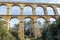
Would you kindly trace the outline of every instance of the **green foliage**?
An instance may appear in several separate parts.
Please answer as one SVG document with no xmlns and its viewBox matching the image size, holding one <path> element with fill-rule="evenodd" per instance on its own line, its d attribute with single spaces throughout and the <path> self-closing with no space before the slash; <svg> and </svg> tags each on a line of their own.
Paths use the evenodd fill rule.
<svg viewBox="0 0 60 40">
<path fill-rule="evenodd" d="M 56 21 L 55 23 L 49 25 L 48 28 L 44 29 L 42 33 L 42 38 L 38 38 L 34 40 L 60 40 L 60 16 Z"/>
<path fill-rule="evenodd" d="M 60 17 L 59 17 L 56 22 L 57 34 L 56 38 L 59 40 L 60 40 Z"/>
<path fill-rule="evenodd" d="M 6 22 L 4 20 L 0 20 L 0 40 L 15 40 L 15 39 L 9 30 L 8 32 L 5 25 Z"/>
<path fill-rule="evenodd" d="M 25 28 L 24 32 L 25 30 L 25 35 L 29 37 L 34 37 L 33 31 L 35 30 L 33 30 L 34 26 L 33 28 L 34 24 L 33 26 L 33 20 L 30 20 L 30 21 L 26 23 L 25 21 Z M 26 29 L 28 25 L 28 29 L 26 31 Z"/>
<path fill-rule="evenodd" d="M 50 24 L 52 25 L 49 25 L 47 30 L 46 37 L 45 39 L 48 40 L 55 40 L 55 37 L 57 33 L 56 27 L 55 29 L 54 24 Z"/>
<path fill-rule="evenodd" d="M 56 21 L 55 23 L 49 25 L 47 29 L 44 30 L 42 34 L 43 40 L 60 40 L 60 16 Z"/>
<path fill-rule="evenodd" d="M 55 36 L 57 35 L 57 31 L 56 24 L 50 24 L 46 30 L 44 30 L 42 34 L 43 40 L 55 40 L 56 39 Z"/>
</svg>

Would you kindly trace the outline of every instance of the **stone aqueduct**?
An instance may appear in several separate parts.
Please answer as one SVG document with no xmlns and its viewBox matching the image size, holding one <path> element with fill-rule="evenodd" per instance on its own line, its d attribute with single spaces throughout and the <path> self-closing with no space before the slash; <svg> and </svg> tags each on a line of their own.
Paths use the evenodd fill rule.
<svg viewBox="0 0 60 40">
<path fill-rule="evenodd" d="M 0 15 L 0 18 L 4 18 L 7 22 L 6 27 L 7 25 L 7 30 L 9 30 L 9 21 L 13 18 L 18 18 L 20 21 L 20 30 L 19 34 L 18 34 L 21 39 L 22 40 L 24 40 L 24 19 L 27 18 L 32 18 L 34 22 L 34 29 L 35 31 L 34 30 L 35 37 L 39 37 L 37 36 L 40 35 L 39 30 L 39 28 L 38 30 L 36 23 L 37 25 L 37 19 L 40 18 L 44 18 L 46 20 L 47 24 L 47 26 L 48 26 L 50 22 L 49 21 L 50 18 L 55 18 L 57 21 L 58 15 L 58 13 L 56 9 L 58 7 L 60 7 L 60 4 L 52 4 L 40 3 L 25 3 L 13 2 L 0 2 L 0 7 L 1 5 L 5 5 L 9 8 L 7 8 L 7 12 L 6 15 Z M 21 11 L 20 15 L 10 15 L 10 13 L 12 6 L 19 6 Z M 30 16 L 26 15 L 23 15 L 23 9 L 25 6 L 29 6 L 32 7 L 33 15 L 28 15 Z M 44 12 L 45 15 L 41 15 L 40 17 L 40 15 L 36 15 L 36 10 L 34 9 L 38 6 L 39 6 L 43 8 Z M 46 15 L 48 14 L 46 8 L 47 7 L 52 7 L 55 15 Z"/>
</svg>

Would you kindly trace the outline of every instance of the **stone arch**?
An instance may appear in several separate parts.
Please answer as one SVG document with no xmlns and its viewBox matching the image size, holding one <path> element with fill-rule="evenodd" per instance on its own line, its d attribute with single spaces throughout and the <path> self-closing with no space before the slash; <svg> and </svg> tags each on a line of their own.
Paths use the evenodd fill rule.
<svg viewBox="0 0 60 40">
<path fill-rule="evenodd" d="M 44 15 L 44 12 L 43 7 L 37 6 L 36 7 L 36 15 Z"/>
<path fill-rule="evenodd" d="M 54 9 L 54 7 L 50 5 L 47 5 L 47 7 L 52 7 L 50 8 Z"/>
<path fill-rule="evenodd" d="M 10 17 L 10 20 L 9 21 L 14 18 L 18 18 L 16 19 L 21 20 L 17 17 Z"/>
<path fill-rule="evenodd" d="M 31 17 L 25 17 L 24 19 L 28 18 L 32 20 L 34 24 L 34 19 Z"/>
<path fill-rule="evenodd" d="M 50 15 L 55 15 L 54 12 L 54 10 L 52 6 L 48 6 L 46 8 L 49 16 Z"/>
<path fill-rule="evenodd" d="M 34 19 L 30 17 L 26 17 L 23 19 L 29 19 L 26 21 L 32 20 Z"/>
<path fill-rule="evenodd" d="M 38 18 L 37 20 L 37 24 L 38 28 L 41 28 L 46 27 L 46 20 L 43 18 Z"/>
<path fill-rule="evenodd" d="M 46 18 L 41 16 L 36 19 L 40 18 L 44 18 L 42 19 L 46 20 Z"/>
<path fill-rule="evenodd" d="M 20 7 L 16 5 L 17 6 L 12 6 L 11 13 L 10 15 L 20 15 Z"/>
<path fill-rule="evenodd" d="M 56 19 L 56 16 L 52 16 L 49 18 L 53 18 Z"/>
<path fill-rule="evenodd" d="M 4 17 L 0 17 L 1 18 L 6 19 Z"/>
<path fill-rule="evenodd" d="M 32 8 L 34 7 L 31 5 L 24 5 L 24 7 L 28 6 Z"/>
<path fill-rule="evenodd" d="M 20 30 L 20 20 L 17 18 L 12 18 L 9 23 L 10 23 L 10 27 L 9 25 L 10 29 L 11 30 L 14 32 L 11 32 L 13 36 L 14 36 L 16 40 L 20 40 L 19 35 L 18 37 L 18 33 Z"/>
<path fill-rule="evenodd" d="M 31 35 L 32 37 L 33 35 L 32 36 L 33 31 L 33 27 L 34 25 L 33 24 L 33 20 L 30 18 L 25 18 L 24 21 L 24 26 L 25 24 L 24 29 L 24 34 L 27 36 Z"/>
<path fill-rule="evenodd" d="M 25 20 L 28 21 L 32 20 L 32 19 L 28 17 L 24 18 L 29 20 Z"/>
<path fill-rule="evenodd" d="M 55 18 L 50 18 L 49 22 L 50 20 L 50 24 L 54 23 L 56 20 Z"/>
<path fill-rule="evenodd" d="M 56 9 L 58 13 L 59 16 L 60 14 L 60 7 L 57 7 Z"/>
<path fill-rule="evenodd" d="M 33 20 L 33 18 L 29 16 L 27 17 L 26 17 L 23 19 L 29 18 Z"/>
<path fill-rule="evenodd" d="M 12 7 L 15 6 L 21 7 L 17 4 L 13 4 Z"/>
<path fill-rule="evenodd" d="M 4 20 L 7 21 L 5 19 L 0 17 L 0 20 Z"/>
<path fill-rule="evenodd" d="M 7 6 L 7 4 L 0 4 L 0 6 L 4 5 Z"/>
<path fill-rule="evenodd" d="M 6 15 L 7 11 L 7 6 L 5 5 L 1 5 L 0 8 L 0 15 Z"/>
<path fill-rule="evenodd" d="M 36 7 L 40 7 L 44 8 L 43 5 L 36 5 Z"/>
<path fill-rule="evenodd" d="M 19 25 L 20 24 L 20 20 L 18 18 L 13 18 L 10 20 L 10 28 L 13 28 L 14 29 L 14 27 L 17 27 L 16 25 Z M 18 27 L 19 27 L 19 26 Z"/>
<path fill-rule="evenodd" d="M 24 7 L 24 10 L 23 15 L 33 15 L 32 10 L 33 9 L 29 6 L 25 6 L 27 7 Z M 28 10 L 28 8 L 29 8 L 29 9 Z"/>
</svg>

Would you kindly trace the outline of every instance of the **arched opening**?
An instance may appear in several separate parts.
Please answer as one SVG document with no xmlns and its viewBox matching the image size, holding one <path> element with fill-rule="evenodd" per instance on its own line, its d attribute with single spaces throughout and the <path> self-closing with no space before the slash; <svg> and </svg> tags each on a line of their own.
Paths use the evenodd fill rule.
<svg viewBox="0 0 60 40">
<path fill-rule="evenodd" d="M 56 20 L 54 18 L 50 18 L 50 24 L 54 23 Z"/>
<path fill-rule="evenodd" d="M 40 32 L 41 34 L 43 30 L 44 29 L 46 28 L 46 22 L 44 18 L 38 18 L 37 21 L 37 27 L 39 28 Z"/>
<path fill-rule="evenodd" d="M 20 20 L 17 18 L 12 18 L 10 21 L 10 29 L 12 32 L 11 31 L 12 35 L 17 39 L 15 40 L 20 40 L 19 35 L 18 37 L 19 28 L 19 24 Z"/>
<path fill-rule="evenodd" d="M 30 18 L 25 18 L 24 23 L 25 27 L 24 25 L 24 31 L 25 37 L 31 37 L 29 36 L 33 37 L 33 20 Z"/>
<path fill-rule="evenodd" d="M 17 18 L 12 18 L 10 21 L 10 28 L 14 28 L 18 23 L 19 25 L 19 21 L 21 21 Z"/>
<path fill-rule="evenodd" d="M 38 6 L 37 8 L 36 6 L 36 15 L 44 15 L 44 13 L 43 8 Z"/>
<path fill-rule="evenodd" d="M 0 15 L 6 15 L 7 10 L 7 6 L 3 5 L 1 5 L 0 8 Z"/>
<path fill-rule="evenodd" d="M 37 20 L 37 24 L 38 28 L 41 28 L 46 27 L 46 23 L 45 19 L 41 18 L 38 18 Z"/>
<path fill-rule="evenodd" d="M 11 10 L 11 14 L 9 15 L 20 15 L 20 7 L 18 6 L 13 6 Z"/>
<path fill-rule="evenodd" d="M 59 16 L 60 14 L 60 8 L 56 8 L 58 13 Z"/>
<path fill-rule="evenodd" d="M 54 13 L 53 8 L 49 7 L 47 7 L 48 16 L 49 15 L 54 15 Z"/>
<path fill-rule="evenodd" d="M 30 6 L 26 6 L 25 8 L 24 6 L 24 10 L 23 15 L 33 15 L 32 12 L 32 8 Z"/>
</svg>

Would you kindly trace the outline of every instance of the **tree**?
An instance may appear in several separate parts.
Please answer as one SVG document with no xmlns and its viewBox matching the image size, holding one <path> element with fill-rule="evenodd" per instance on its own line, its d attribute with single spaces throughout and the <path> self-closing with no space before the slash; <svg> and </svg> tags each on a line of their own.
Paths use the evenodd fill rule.
<svg viewBox="0 0 60 40">
<path fill-rule="evenodd" d="M 15 40 L 15 39 L 11 33 L 11 32 L 7 30 L 5 24 L 6 22 L 4 20 L 0 20 L 0 40 Z"/>
<path fill-rule="evenodd" d="M 19 35 L 18 37 L 19 27 L 19 22 L 17 25 L 16 23 L 12 29 L 11 27 L 12 31 L 11 29 L 12 33 L 11 31 L 12 35 L 17 39 L 15 40 L 20 40 Z"/>
<path fill-rule="evenodd" d="M 59 40 L 60 40 L 60 17 L 59 17 L 56 22 L 57 34 L 56 39 Z"/>
<path fill-rule="evenodd" d="M 42 36 L 43 40 L 60 40 L 60 17 L 56 20 L 57 21 L 53 23 L 48 26 L 48 28 L 43 31 Z"/>
<path fill-rule="evenodd" d="M 33 30 L 34 32 L 33 27 L 34 29 L 33 24 L 33 20 L 28 21 L 30 22 L 25 22 L 25 35 L 30 36 L 32 37 L 33 35 Z"/>
</svg>

